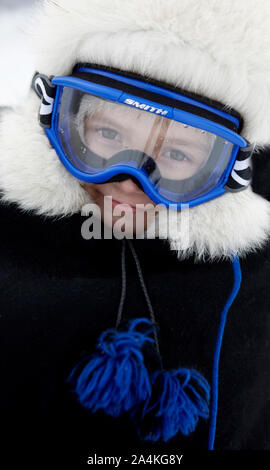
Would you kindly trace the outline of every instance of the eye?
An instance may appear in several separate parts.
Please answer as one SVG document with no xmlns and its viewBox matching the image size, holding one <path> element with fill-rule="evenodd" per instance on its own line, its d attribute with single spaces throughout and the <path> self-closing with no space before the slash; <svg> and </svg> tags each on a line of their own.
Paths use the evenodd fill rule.
<svg viewBox="0 0 270 470">
<path fill-rule="evenodd" d="M 115 138 L 118 136 L 120 137 L 118 132 L 113 129 L 109 128 L 99 128 L 95 130 L 105 139 L 110 140 L 120 140 Z"/>
<path fill-rule="evenodd" d="M 185 154 L 179 150 L 175 149 L 171 149 L 165 152 L 166 159 L 167 158 L 168 158 L 179 161 L 190 161 L 190 158 Z"/>
</svg>

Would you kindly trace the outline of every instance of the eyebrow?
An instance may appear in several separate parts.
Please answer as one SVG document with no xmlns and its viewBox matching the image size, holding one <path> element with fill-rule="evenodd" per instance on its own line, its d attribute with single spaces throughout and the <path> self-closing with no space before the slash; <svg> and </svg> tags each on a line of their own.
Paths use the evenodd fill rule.
<svg viewBox="0 0 270 470">
<path fill-rule="evenodd" d="M 195 140 L 191 139 L 187 139 L 183 137 L 184 138 L 178 139 L 180 138 L 172 138 L 168 139 L 170 144 L 175 144 L 195 147 L 200 149 L 203 147 L 205 150 L 211 142 L 196 142 Z M 112 120 L 108 117 L 100 118 L 101 117 L 96 117 L 95 119 L 94 115 L 91 119 L 95 120 L 103 124 L 117 127 L 123 131 L 129 131 L 130 129 L 124 126 L 119 122 Z"/>
<path fill-rule="evenodd" d="M 128 131 L 129 129 L 121 124 L 122 123 L 112 120 L 109 119 L 111 118 L 102 118 L 93 116 L 92 118 L 91 116 L 91 120 L 95 121 L 95 120 L 101 124 L 109 125 L 113 127 L 114 126 L 119 128 L 124 131 Z"/>
<path fill-rule="evenodd" d="M 195 140 L 191 139 L 184 139 L 186 138 L 180 139 L 176 138 L 172 138 L 168 140 L 170 141 L 169 142 L 174 144 L 178 144 L 186 146 L 188 145 L 193 147 L 200 148 L 206 148 L 209 146 L 210 142 L 199 142 Z"/>
</svg>

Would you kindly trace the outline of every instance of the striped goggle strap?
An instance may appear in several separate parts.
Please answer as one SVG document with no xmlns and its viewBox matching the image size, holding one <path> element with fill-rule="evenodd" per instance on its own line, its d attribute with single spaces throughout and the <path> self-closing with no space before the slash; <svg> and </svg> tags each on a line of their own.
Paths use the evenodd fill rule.
<svg viewBox="0 0 270 470">
<path fill-rule="evenodd" d="M 244 189 L 251 183 L 252 175 L 252 163 L 251 159 L 254 148 L 254 144 L 249 144 L 248 146 L 239 150 L 236 160 L 228 180 L 226 184 L 225 189 L 229 191 L 234 192 L 240 191 Z"/>
<path fill-rule="evenodd" d="M 53 107 L 56 91 L 56 86 L 52 85 L 51 81 L 47 76 L 42 74 L 36 73 L 33 78 L 32 83 L 32 88 L 36 93 L 42 100 L 39 112 L 39 121 L 41 126 L 45 128 L 51 128 L 51 120 L 53 111 Z"/>
</svg>

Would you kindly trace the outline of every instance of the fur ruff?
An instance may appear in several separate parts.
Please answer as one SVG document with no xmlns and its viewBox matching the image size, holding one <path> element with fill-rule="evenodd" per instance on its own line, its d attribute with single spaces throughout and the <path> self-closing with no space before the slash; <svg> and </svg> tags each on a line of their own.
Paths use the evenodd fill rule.
<svg viewBox="0 0 270 470">
<path fill-rule="evenodd" d="M 233 107 L 244 116 L 243 136 L 261 148 L 269 144 L 270 128 L 270 71 L 268 66 L 270 57 L 270 1 L 242 0 L 221 2 L 214 0 L 135 0 L 64 0 L 58 1 L 46 0 L 37 10 L 26 29 L 35 47 L 35 69 L 48 75 L 68 75 L 76 62 L 89 62 L 107 65 L 139 73 L 200 94 L 224 103 L 226 109 Z M 23 209 L 50 216 L 66 216 L 79 211 L 84 204 L 91 202 L 80 181 L 67 172 L 60 162 L 37 121 L 37 117 L 40 101 L 30 89 L 25 101 L 14 109 L 6 113 L 0 128 L 0 187 L 3 201 L 15 202 Z M 229 257 L 232 253 L 243 255 L 262 246 L 268 238 L 270 227 L 270 203 L 257 195 L 250 188 L 240 193 L 230 193 L 190 210 L 190 226 L 189 243 L 184 243 L 176 226 L 168 239 L 171 248 L 176 250 L 181 257 L 195 254 L 199 258 L 208 257 L 212 258 Z"/>
</svg>

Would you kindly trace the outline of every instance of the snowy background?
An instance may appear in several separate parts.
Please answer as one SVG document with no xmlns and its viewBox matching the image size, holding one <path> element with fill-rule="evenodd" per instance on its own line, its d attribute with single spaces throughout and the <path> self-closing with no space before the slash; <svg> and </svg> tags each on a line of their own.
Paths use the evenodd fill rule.
<svg viewBox="0 0 270 470">
<path fill-rule="evenodd" d="M 0 106 L 13 106 L 22 100 L 29 87 L 29 83 L 31 80 L 31 76 L 34 72 L 32 62 L 33 62 L 30 42 L 24 34 L 24 30 L 29 14 L 38 0 L 0 0 L 0 85 Z"/>
</svg>

